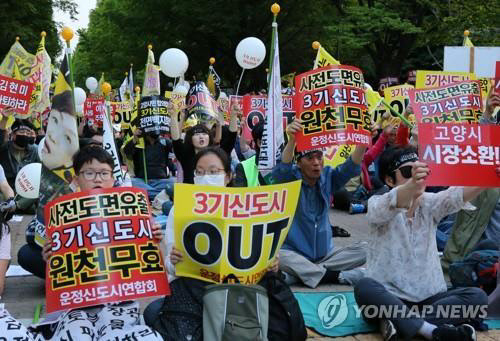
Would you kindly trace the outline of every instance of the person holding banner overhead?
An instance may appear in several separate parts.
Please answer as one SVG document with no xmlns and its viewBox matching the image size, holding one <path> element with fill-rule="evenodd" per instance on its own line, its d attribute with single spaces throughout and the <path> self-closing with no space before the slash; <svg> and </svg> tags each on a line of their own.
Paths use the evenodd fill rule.
<svg viewBox="0 0 500 341">
<path fill-rule="evenodd" d="M 436 193 L 426 193 L 426 180 L 430 173 L 428 165 L 419 161 L 415 147 L 393 147 L 384 151 L 380 158 L 380 177 L 391 190 L 387 193 L 371 197 L 368 202 L 368 217 L 370 224 L 370 245 L 368 249 L 366 277 L 360 280 L 355 287 L 355 298 L 359 306 L 370 306 L 381 310 L 390 307 L 392 312 L 375 316 L 381 323 L 382 333 L 385 340 L 392 340 L 399 336 L 409 340 L 418 334 L 429 340 L 476 340 L 475 328 L 480 328 L 486 312 L 488 302 L 486 294 L 482 289 L 475 287 L 467 287 L 449 290 L 444 278 L 436 245 L 436 225 L 444 217 L 466 207 L 473 208 L 468 202 L 477 197 L 486 188 L 476 187 L 450 187 L 446 190 Z M 460 306 L 460 309 L 452 314 L 443 312 L 448 307 Z M 500 167 L 496 167 L 496 173 L 500 178 Z"/>
<path fill-rule="evenodd" d="M 300 119 L 296 119 L 287 126 L 288 142 L 282 154 L 282 162 L 273 169 L 272 175 L 276 183 L 285 183 L 302 178 L 302 183 L 299 201 L 290 231 L 280 251 L 280 269 L 286 273 L 289 284 L 300 281 L 313 289 L 321 283 L 348 283 L 352 284 L 362 275 L 362 271 L 355 268 L 364 264 L 366 260 L 366 253 L 361 243 L 356 244 L 336 250 L 333 245 L 332 232 L 328 214 L 330 203 L 331 194 L 344 186 L 349 179 L 360 174 L 360 167 L 366 147 L 357 146 L 347 161 L 334 169 L 328 166 L 323 168 L 323 153 L 321 149 L 308 150 L 296 153 L 297 165 L 293 165 L 294 152 L 296 143 L 295 134 L 302 130 L 302 125 Z"/>
</svg>

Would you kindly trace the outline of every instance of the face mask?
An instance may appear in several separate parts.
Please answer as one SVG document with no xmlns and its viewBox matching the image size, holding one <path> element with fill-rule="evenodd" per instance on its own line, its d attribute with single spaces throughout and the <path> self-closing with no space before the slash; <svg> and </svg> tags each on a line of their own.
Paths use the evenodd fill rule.
<svg viewBox="0 0 500 341">
<path fill-rule="evenodd" d="M 24 148 L 28 146 L 26 145 L 33 144 L 35 141 L 36 140 L 32 137 L 27 136 L 23 135 L 18 135 L 17 137 L 16 135 L 15 141 L 14 141 L 17 146 Z"/>
<path fill-rule="evenodd" d="M 200 185 L 206 185 L 224 187 L 225 185 L 225 175 L 224 173 L 222 174 L 211 175 L 195 176 L 194 179 L 194 183 Z"/>
</svg>

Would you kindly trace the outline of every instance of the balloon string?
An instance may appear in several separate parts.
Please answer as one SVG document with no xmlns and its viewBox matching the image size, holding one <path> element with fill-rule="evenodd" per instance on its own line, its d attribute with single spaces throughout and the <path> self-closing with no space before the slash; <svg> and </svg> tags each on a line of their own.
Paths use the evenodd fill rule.
<svg viewBox="0 0 500 341">
<path fill-rule="evenodd" d="M 237 87 L 236 92 L 236 96 L 238 96 L 240 86 L 242 79 L 245 69 L 243 67 Z"/>
<path fill-rule="evenodd" d="M 177 76 L 176 78 L 175 76 L 174 81 L 173 90 L 175 88 L 177 80 Z"/>
</svg>

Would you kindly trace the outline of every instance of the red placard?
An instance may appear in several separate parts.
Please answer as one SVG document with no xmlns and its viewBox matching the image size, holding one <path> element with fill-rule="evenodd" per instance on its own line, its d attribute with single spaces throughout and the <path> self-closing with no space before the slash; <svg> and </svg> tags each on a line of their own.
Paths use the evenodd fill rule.
<svg viewBox="0 0 500 341">
<path fill-rule="evenodd" d="M 26 118 L 29 114 L 29 105 L 31 97 L 32 92 L 34 89 L 34 84 L 24 81 L 18 80 L 0 75 L 0 108 L 10 108 L 14 110 L 21 118 Z"/>
<path fill-rule="evenodd" d="M 433 124 L 427 123 L 418 123 L 419 152 L 420 160 L 428 164 L 431 172 L 426 181 L 427 185 L 449 186 L 454 185 L 496 187 L 500 186 L 500 179 L 496 173 L 496 168 L 500 166 L 500 125 L 485 125 L 462 123 Z"/>
<path fill-rule="evenodd" d="M 243 119 L 245 120 L 246 124 L 243 130 L 243 135 L 247 141 L 251 141 L 252 137 L 251 132 L 254 126 L 265 120 L 268 97 L 264 95 L 257 95 L 253 96 L 249 95 L 245 95 L 243 98 Z M 294 103 L 293 96 L 287 95 L 283 95 L 282 98 L 283 122 L 283 129 L 286 130 L 286 126 L 294 119 L 295 115 Z"/>
<path fill-rule="evenodd" d="M 63 195 L 45 205 L 45 219 L 48 235 L 52 240 L 52 255 L 46 267 L 46 301 L 48 313 L 55 311 L 148 297 L 168 295 L 170 291 L 162 256 L 157 242 L 153 239 L 152 230 L 151 208 L 145 190 L 129 187 L 101 189 Z"/>
<path fill-rule="evenodd" d="M 481 110 L 482 106 L 480 80 L 466 80 L 438 87 L 426 89 L 410 89 L 409 94 L 410 100 L 417 122 L 422 123 L 457 123 L 461 122 L 476 123 L 481 115 Z"/>
<path fill-rule="evenodd" d="M 364 90 L 364 81 L 362 72 L 358 68 L 347 65 L 332 65 L 326 67 L 309 71 L 296 77 L 296 85 L 295 107 L 297 111 L 297 116 L 302 122 L 303 130 L 296 134 L 297 150 L 300 151 L 342 144 L 354 144 L 367 146 L 371 145 L 371 119 L 368 112 Z"/>
<path fill-rule="evenodd" d="M 84 105 L 84 117 L 91 127 L 93 125 L 97 126 L 102 127 L 102 121 L 106 114 L 105 107 L 105 98 L 86 98 Z"/>
</svg>

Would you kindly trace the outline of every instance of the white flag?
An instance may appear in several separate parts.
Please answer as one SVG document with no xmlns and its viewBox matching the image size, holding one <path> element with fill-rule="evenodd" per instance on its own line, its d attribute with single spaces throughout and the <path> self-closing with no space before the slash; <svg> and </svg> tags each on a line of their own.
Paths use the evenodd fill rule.
<svg viewBox="0 0 500 341">
<path fill-rule="evenodd" d="M 270 78 L 264 130 L 260 150 L 258 168 L 264 178 L 267 176 L 281 159 L 281 154 L 284 143 L 284 138 L 282 118 L 283 116 L 282 103 L 281 84 L 278 37 L 277 23 L 273 23 L 273 30 L 275 30 L 274 49 L 274 54 Z"/>
<path fill-rule="evenodd" d="M 134 87 L 133 74 L 133 70 L 131 65 L 130 70 L 128 76 L 128 84 L 130 96 L 130 102 L 131 108 L 133 108 L 134 102 L 134 91 L 135 91 Z"/>
<path fill-rule="evenodd" d="M 124 180 L 118 156 L 114 138 L 113 131 L 109 122 L 109 111 L 107 103 L 106 105 L 106 114 L 103 120 L 103 148 L 112 156 L 114 164 L 113 171 L 114 178 L 121 184 Z"/>
<path fill-rule="evenodd" d="M 120 101 L 123 102 L 128 100 L 126 96 L 126 94 L 129 88 L 128 85 L 128 76 L 126 76 L 123 81 L 119 88 Z"/>
</svg>

